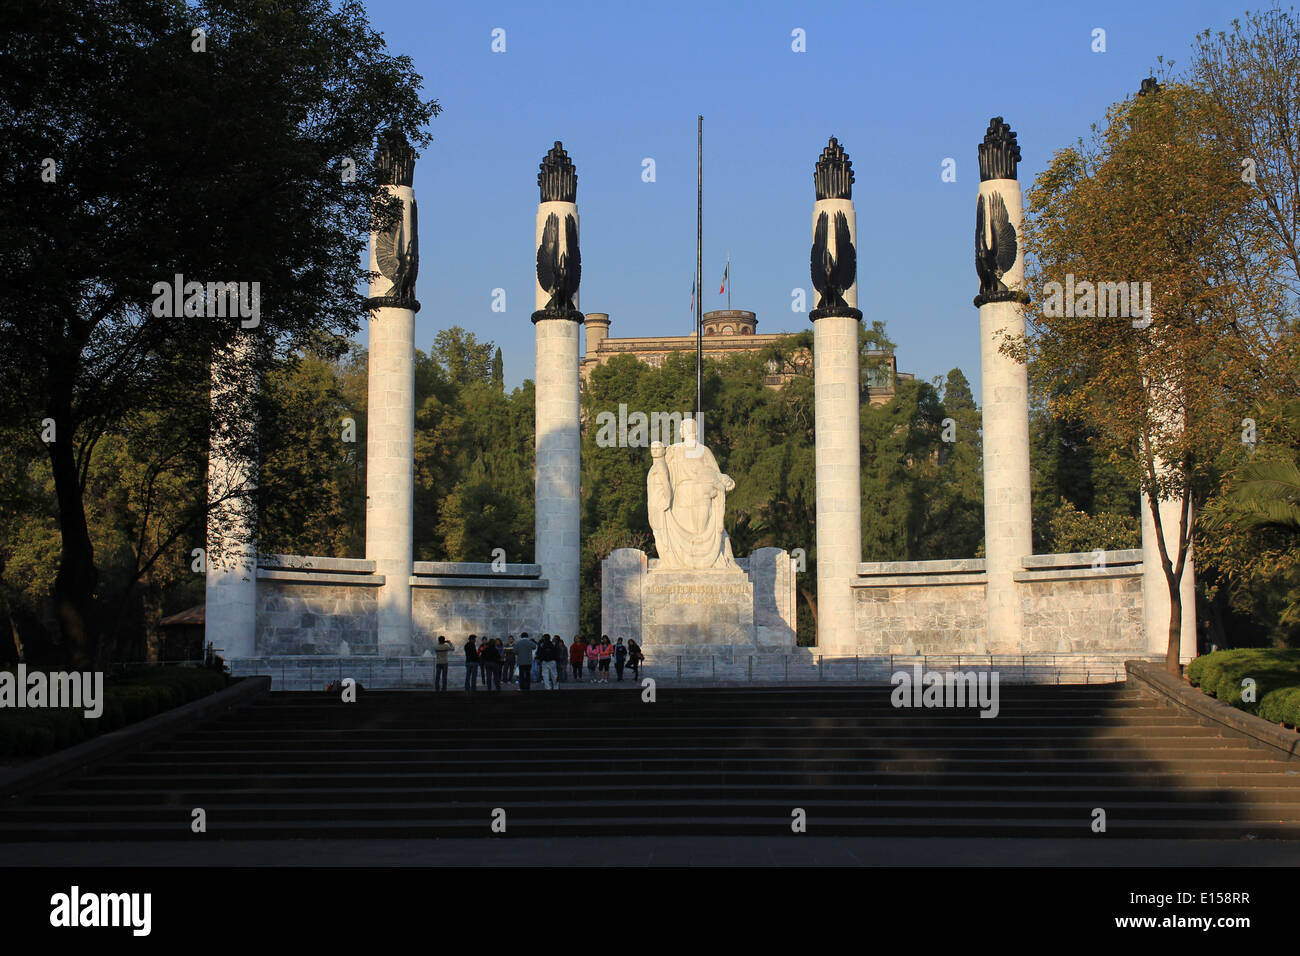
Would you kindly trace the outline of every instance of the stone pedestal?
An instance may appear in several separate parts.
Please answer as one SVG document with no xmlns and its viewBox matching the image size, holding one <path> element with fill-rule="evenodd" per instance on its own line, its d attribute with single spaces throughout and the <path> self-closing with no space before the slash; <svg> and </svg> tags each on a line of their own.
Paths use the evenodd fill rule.
<svg viewBox="0 0 1300 956">
<path fill-rule="evenodd" d="M 642 594 L 642 631 L 646 648 L 658 649 L 674 648 L 679 653 L 701 648 L 756 645 L 754 626 L 754 589 L 748 574 L 742 571 L 719 570 L 657 571 L 652 567 L 643 581 Z"/>
<path fill-rule="evenodd" d="M 602 631 L 613 640 L 635 638 L 649 654 L 667 655 L 728 652 L 747 653 L 761 650 L 788 651 L 796 645 L 794 571 L 788 554 L 779 548 L 757 550 L 750 559 L 738 559 L 739 570 L 658 570 L 658 561 L 633 548 L 616 550 L 602 564 Z"/>
</svg>

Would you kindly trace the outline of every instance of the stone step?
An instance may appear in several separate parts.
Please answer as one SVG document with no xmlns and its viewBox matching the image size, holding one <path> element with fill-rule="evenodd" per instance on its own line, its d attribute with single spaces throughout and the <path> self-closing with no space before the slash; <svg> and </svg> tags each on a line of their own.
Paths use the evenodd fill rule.
<svg viewBox="0 0 1300 956">
<path fill-rule="evenodd" d="M 1100 839 L 1092 830 L 1090 818 L 1025 819 L 1013 817 L 972 820 L 920 816 L 893 817 L 863 817 L 810 820 L 807 833 L 825 836 L 1008 837 Z M 569 819 L 507 817 L 508 837 L 639 836 L 675 835 L 738 836 L 792 834 L 789 813 L 774 817 L 701 817 L 655 818 L 640 816 Z M 487 816 L 479 820 L 432 822 L 418 819 L 350 820 L 247 821 L 224 827 L 212 826 L 202 839 L 367 839 L 478 838 L 492 836 Z M 159 841 L 196 839 L 187 814 L 173 822 L 108 823 L 103 825 L 56 823 L 13 824 L 0 822 L 0 842 Z M 1140 838 L 1181 839 L 1300 839 L 1300 825 L 1285 822 L 1150 820 L 1108 820 L 1107 833 L 1111 839 Z"/>
<path fill-rule="evenodd" d="M 163 793 L 154 788 L 113 790 L 112 797 L 116 805 L 220 806 L 230 802 L 275 805 L 305 801 L 380 806 L 435 797 L 444 802 L 510 804 L 539 801 L 552 805 L 599 799 L 635 801 L 697 799 L 701 794 L 717 800 L 730 793 L 739 799 L 788 800 L 795 791 L 801 800 L 849 800 L 867 804 L 879 801 L 932 802 L 936 805 L 964 802 L 995 803 L 1010 800 L 1026 803 L 1083 803 L 1105 807 L 1140 804 L 1269 805 L 1300 805 L 1300 787 L 1255 785 L 1235 791 L 1162 788 L 1117 785 L 1086 787 L 1017 786 L 1013 791 L 1004 786 L 910 786 L 879 784 L 866 787 L 801 782 L 787 787 L 756 783 L 646 784 L 588 783 L 580 787 L 558 783 L 550 786 L 525 782 L 479 786 L 441 786 L 435 790 L 422 786 L 278 788 L 251 777 L 226 790 L 174 788 Z M 105 799 L 102 791 L 82 790 L 40 794 L 23 807 L 100 807 Z"/>
<path fill-rule="evenodd" d="M 365 805 L 306 800 L 270 805 L 237 801 L 210 801 L 204 805 L 210 826 L 265 822 L 420 820 L 426 825 L 457 821 L 485 821 L 497 806 L 505 807 L 508 817 L 524 821 L 583 820 L 593 815 L 642 816 L 654 819 L 681 817 L 736 817 L 788 819 L 795 806 L 820 819 L 861 817 L 865 806 L 858 800 L 808 799 L 804 794 L 792 791 L 782 799 L 654 799 L 634 800 L 582 799 L 558 805 L 543 801 L 498 801 L 459 802 L 424 800 Z M 877 818 L 926 816 L 946 820 L 979 820 L 1014 816 L 1026 820 L 1062 819 L 1089 820 L 1096 803 L 1079 799 L 1049 802 L 1010 800 L 983 801 L 870 801 L 870 815 Z M 1265 803 L 1237 806 L 1220 802 L 1125 802 L 1106 805 L 1107 820 L 1141 821 L 1300 823 L 1300 805 L 1293 803 Z M 190 823 L 192 807 L 155 802 L 102 807 L 96 814 L 96 823 Z M 86 816 L 84 807 L 30 806 L 13 810 L 7 823 L 81 823 Z"/>
<path fill-rule="evenodd" d="M 133 761 L 128 767 L 164 767 L 176 774 L 227 769 L 243 773 L 313 769 L 326 770 L 344 761 L 351 769 L 378 773 L 423 772 L 489 762 L 530 768 L 540 765 L 581 766 L 604 762 L 611 769 L 654 761 L 686 766 L 703 761 L 718 761 L 720 767 L 752 762 L 764 766 L 807 765 L 806 750 L 796 747 L 727 747 L 663 746 L 637 748 L 588 746 L 579 745 L 570 747 L 477 749 L 469 748 L 429 748 L 418 753 L 406 752 L 384 756 L 364 749 L 358 753 L 304 754 L 288 752 L 160 761 Z M 886 766 L 943 764 L 949 766 L 987 765 L 992 769 L 1059 768 L 1071 765 L 1125 769 L 1133 766 L 1198 767 L 1230 768 L 1239 765 L 1273 762 L 1272 756 L 1262 751 L 1225 747 L 1208 750 L 1099 752 L 1091 748 L 1070 748 L 907 747 L 909 756 L 903 760 L 892 747 L 822 746 L 815 759 L 820 763 L 867 763 Z"/>
<path fill-rule="evenodd" d="M 809 832 L 831 835 L 1091 836 L 1092 808 L 1106 808 L 1110 835 L 1300 839 L 1300 766 L 1198 721 L 1125 685 L 1055 688 L 1026 685 L 1002 692 L 998 718 L 982 719 L 975 710 L 894 709 L 887 688 L 671 689 L 650 706 L 636 694 L 585 689 L 553 694 L 431 694 L 366 691 L 355 704 L 344 704 L 332 694 L 280 694 L 31 798 L 0 805 L 0 841 L 191 839 L 190 810 L 209 810 L 209 837 L 250 839 L 487 836 L 491 809 L 507 807 L 509 835 L 788 834 L 792 806 L 809 811 Z"/>
<path fill-rule="evenodd" d="M 527 780 L 534 784 L 572 782 L 575 787 L 609 783 L 634 784 L 673 782 L 707 785 L 720 783 L 798 786 L 804 784 L 948 786 L 1000 785 L 1008 791 L 1027 784 L 1084 787 L 1103 785 L 1136 785 L 1139 773 L 1141 782 L 1154 788 L 1287 786 L 1300 784 L 1297 774 L 1270 764 L 1242 762 L 1235 770 L 1202 765 L 1177 771 L 1158 764 L 1151 769 L 1105 767 L 1058 770 L 1020 766 L 1010 770 L 979 762 L 961 769 L 924 764 L 911 768 L 879 765 L 870 770 L 857 769 L 851 762 L 828 762 L 824 765 L 719 768 L 707 766 L 683 767 L 652 761 L 626 768 L 545 765 L 527 767 Z M 283 787 L 310 788 L 337 786 L 416 786 L 431 789 L 489 783 L 512 787 L 520 784 L 519 768 L 502 769 L 487 761 L 481 766 L 444 768 L 432 773 L 355 771 L 345 762 L 320 773 L 263 771 L 255 779 Z M 103 772 L 81 782 L 80 789 L 102 791 L 142 788 L 227 790 L 237 788 L 249 779 L 237 773 L 219 771 L 212 773 L 167 774 Z"/>
<path fill-rule="evenodd" d="M 800 740 L 796 735 L 743 738 L 698 735 L 691 738 L 693 748 L 730 750 L 734 748 L 805 752 L 808 746 L 825 749 L 892 750 L 904 744 L 910 749 L 931 752 L 968 752 L 972 755 L 1002 755 L 1008 752 L 1041 755 L 1050 753 L 1087 754 L 1102 752 L 1129 756 L 1147 754 L 1159 758 L 1168 753 L 1176 759 L 1178 753 L 1228 750 L 1238 752 L 1240 743 L 1223 736 L 1158 738 L 1158 743 L 1119 738 L 1103 742 L 1021 737 L 994 739 L 974 736 L 959 740 L 951 736 L 896 739 L 873 737 Z M 286 761 L 320 761 L 326 754 L 334 759 L 353 759 L 363 755 L 368 760 L 427 759 L 446 753 L 498 754 L 503 749 L 516 751 L 533 748 L 555 749 L 550 739 L 523 744 L 514 736 L 452 740 L 432 738 L 399 745 L 380 739 L 313 741 L 290 747 L 273 743 L 251 750 L 220 741 L 201 742 L 181 747 L 156 748 L 124 759 L 131 766 L 162 764 L 176 768 L 183 763 L 207 764 L 230 761 L 246 761 L 259 764 Z M 640 735 L 617 740 L 617 744 L 596 749 L 627 753 L 680 746 L 680 741 L 673 735 Z M 1261 760 L 1271 756 L 1260 751 Z"/>
</svg>

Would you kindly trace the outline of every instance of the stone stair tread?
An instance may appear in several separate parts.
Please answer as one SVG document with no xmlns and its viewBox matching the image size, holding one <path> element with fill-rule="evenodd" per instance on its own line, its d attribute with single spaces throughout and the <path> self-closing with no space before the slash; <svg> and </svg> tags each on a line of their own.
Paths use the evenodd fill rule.
<svg viewBox="0 0 1300 956">
<path fill-rule="evenodd" d="M 209 838 L 294 839 L 334 836 L 488 836 L 491 808 L 506 807 L 510 834 L 789 833 L 788 806 L 809 810 L 809 831 L 830 834 L 1097 836 L 1090 829 L 1092 807 L 1105 807 L 1111 834 L 1300 840 L 1300 765 L 1208 726 L 1122 684 L 1078 687 L 1004 686 L 1001 713 L 992 721 L 964 711 L 894 709 L 884 687 L 665 688 L 651 709 L 633 692 L 476 695 L 369 690 L 347 706 L 329 694 L 279 694 L 17 802 L 0 805 L 0 841 L 205 839 L 188 830 L 192 806 L 209 809 Z"/>
</svg>

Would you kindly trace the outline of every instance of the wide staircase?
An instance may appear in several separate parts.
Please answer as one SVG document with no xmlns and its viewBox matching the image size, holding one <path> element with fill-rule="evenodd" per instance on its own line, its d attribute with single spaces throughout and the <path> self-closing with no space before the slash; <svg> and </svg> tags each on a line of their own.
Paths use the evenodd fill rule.
<svg viewBox="0 0 1300 956">
<path fill-rule="evenodd" d="M 506 836 L 708 834 L 788 835 L 800 809 L 809 835 L 1106 837 L 1094 832 L 1095 809 L 1103 810 L 1110 837 L 1300 839 L 1300 763 L 1223 734 L 1125 684 L 1002 687 L 999 715 L 982 719 L 974 709 L 895 709 L 888 688 L 660 689 L 654 703 L 643 702 L 639 686 L 486 694 L 363 691 L 355 704 L 323 692 L 276 695 L 42 793 L 0 806 L 0 841 L 190 840 L 193 809 L 206 811 L 207 839 L 488 837 L 504 817 Z"/>
</svg>

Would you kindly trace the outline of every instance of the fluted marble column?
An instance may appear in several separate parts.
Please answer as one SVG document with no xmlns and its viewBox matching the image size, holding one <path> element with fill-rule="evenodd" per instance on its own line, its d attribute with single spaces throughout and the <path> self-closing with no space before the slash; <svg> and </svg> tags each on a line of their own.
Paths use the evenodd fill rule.
<svg viewBox="0 0 1300 956">
<path fill-rule="evenodd" d="M 1020 153 L 1015 134 L 1001 117 L 994 117 L 978 150 L 981 181 L 977 203 L 976 261 L 981 287 L 974 304 L 979 308 L 981 348 L 985 538 L 987 577 L 985 650 L 991 653 L 1016 653 L 1022 649 L 1022 617 L 1015 574 L 1022 569 L 1022 558 L 1032 553 L 1032 536 L 1027 367 L 999 351 L 1005 335 L 1022 336 L 1026 328 L 1023 306 L 1030 301 L 1024 291 L 1024 266 L 1019 237 L 1022 215 L 1021 190 L 1016 176 Z"/>
<path fill-rule="evenodd" d="M 579 331 L 584 319 L 577 306 L 581 271 L 576 200 L 576 169 L 558 140 L 539 166 L 540 201 L 536 220 L 535 329 L 536 360 L 535 375 L 535 559 L 549 585 L 543 595 L 543 618 L 539 630 L 569 638 L 579 630 L 580 490 Z"/>
<path fill-rule="evenodd" d="M 386 579 L 378 594 L 377 642 L 380 655 L 405 655 L 411 652 L 412 616 L 410 580 L 413 568 L 414 338 L 415 314 L 421 306 L 414 296 L 418 262 L 417 208 L 412 187 L 415 154 L 400 132 L 388 131 L 381 143 L 377 165 L 389 184 L 385 189 L 403 202 L 401 216 L 385 231 L 371 234 L 370 270 L 380 275 L 370 283 L 370 306 L 368 372 L 366 558 L 375 562 L 376 572 Z"/>
<path fill-rule="evenodd" d="M 811 269 L 815 308 L 809 314 L 814 326 L 815 448 L 818 623 L 816 640 L 824 655 L 855 655 L 857 645 L 852 585 L 861 559 L 860 404 L 859 330 L 862 314 L 857 308 L 856 250 L 856 218 L 850 191 L 854 178 L 849 158 L 833 136 L 816 164 Z"/>
</svg>

